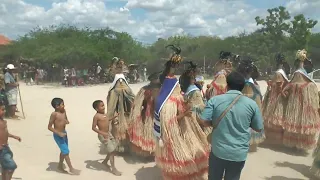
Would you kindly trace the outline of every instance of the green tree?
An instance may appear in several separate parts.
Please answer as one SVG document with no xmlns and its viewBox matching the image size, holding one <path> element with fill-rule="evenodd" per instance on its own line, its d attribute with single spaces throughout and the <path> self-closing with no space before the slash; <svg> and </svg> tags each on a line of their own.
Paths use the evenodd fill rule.
<svg viewBox="0 0 320 180">
<path fill-rule="evenodd" d="M 297 14 L 291 22 L 292 26 L 289 28 L 289 32 L 291 36 L 292 48 L 295 49 L 308 49 L 308 44 L 310 40 L 311 33 L 311 29 L 318 23 L 318 21 L 310 19 L 306 19 L 304 15 L 303 14 L 299 14 L 298 16 Z"/>
<path fill-rule="evenodd" d="M 267 10 L 269 14 L 265 19 L 262 18 L 258 16 L 255 18 L 257 25 L 263 26 L 262 27 L 262 29 L 265 34 L 269 34 L 272 39 L 275 43 L 274 50 L 278 49 L 282 51 L 283 42 L 285 33 L 288 32 L 290 25 L 287 21 L 291 18 L 289 13 L 284 6 L 279 6 L 279 7 L 270 9 Z"/>
</svg>

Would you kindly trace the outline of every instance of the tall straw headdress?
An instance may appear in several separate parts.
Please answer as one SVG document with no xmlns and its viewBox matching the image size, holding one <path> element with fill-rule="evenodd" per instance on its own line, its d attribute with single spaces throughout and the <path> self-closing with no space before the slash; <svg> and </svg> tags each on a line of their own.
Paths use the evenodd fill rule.
<svg viewBox="0 0 320 180">
<path fill-rule="evenodd" d="M 232 62 L 233 60 L 237 60 L 239 57 L 238 55 L 234 55 L 230 52 L 221 51 L 219 54 L 219 61 L 215 64 L 214 68 L 214 72 L 215 74 L 223 70 L 227 71 L 231 71 L 232 69 Z"/>
<path fill-rule="evenodd" d="M 171 48 L 169 49 L 173 50 L 173 54 L 171 56 L 169 60 L 171 63 L 172 64 L 179 64 L 181 63 L 183 59 L 180 54 L 181 52 L 181 48 L 177 46 L 172 45 L 168 45 L 164 48 Z"/>
<path fill-rule="evenodd" d="M 173 54 L 172 54 L 167 62 L 166 62 L 164 71 L 162 73 L 160 76 L 160 82 L 162 83 L 165 78 L 168 74 L 170 72 L 171 68 L 174 68 L 180 64 L 183 60 L 183 59 L 180 54 L 181 52 L 181 48 L 177 46 L 173 45 L 168 45 L 164 48 L 171 48 L 169 49 L 173 50 Z"/>
</svg>

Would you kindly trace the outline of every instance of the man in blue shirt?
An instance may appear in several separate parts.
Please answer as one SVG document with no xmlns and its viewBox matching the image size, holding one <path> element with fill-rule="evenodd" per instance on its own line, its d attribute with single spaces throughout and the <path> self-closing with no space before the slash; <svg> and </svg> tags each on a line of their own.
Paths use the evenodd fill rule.
<svg viewBox="0 0 320 180">
<path fill-rule="evenodd" d="M 212 131 L 212 148 L 209 159 L 209 180 L 222 180 L 224 175 L 224 180 L 239 180 L 240 178 L 241 172 L 244 166 L 249 148 L 249 143 L 251 135 L 251 129 L 260 132 L 263 128 L 262 115 L 255 101 L 245 96 L 241 96 L 237 102 L 232 107 L 221 120 L 217 127 Z M 200 123 L 205 126 L 211 126 L 216 123 L 218 118 L 228 107 L 238 95 L 242 95 L 241 91 L 244 88 L 245 80 L 243 76 L 237 72 L 232 72 L 227 77 L 228 92 L 226 94 L 215 96 L 209 100 L 201 116 Z"/>
</svg>

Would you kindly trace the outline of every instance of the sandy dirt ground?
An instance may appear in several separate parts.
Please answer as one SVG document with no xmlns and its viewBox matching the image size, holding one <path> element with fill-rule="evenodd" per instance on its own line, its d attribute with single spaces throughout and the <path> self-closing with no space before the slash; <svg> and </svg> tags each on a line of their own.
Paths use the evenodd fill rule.
<svg viewBox="0 0 320 180">
<path fill-rule="evenodd" d="M 11 138 L 9 143 L 14 154 L 14 158 L 19 166 L 14 175 L 14 179 L 33 180 L 71 180 L 75 179 L 79 180 L 96 179 L 123 180 L 156 180 L 161 179 L 160 171 L 155 167 L 155 163 L 132 163 L 130 156 L 116 158 L 116 165 L 123 174 L 121 177 L 116 177 L 105 170 L 104 166 L 100 164 L 105 155 L 99 153 L 100 149 L 100 144 L 96 134 L 91 129 L 92 118 L 95 112 L 92 107 L 92 101 L 99 99 L 106 101 L 109 84 L 95 86 L 91 86 L 70 88 L 51 86 L 25 86 L 23 83 L 20 87 L 24 106 L 24 110 L 27 118 L 23 120 L 8 120 L 9 131 L 14 134 L 21 136 L 23 142 L 19 143 Z M 256 153 L 249 154 L 241 179 L 246 180 L 300 180 L 313 179 L 309 171 L 310 166 L 312 162 L 311 152 L 306 156 L 300 156 L 289 154 L 283 150 L 276 150 L 264 147 L 260 147 Z M 64 99 L 68 116 L 70 123 L 67 127 L 70 149 L 70 154 L 72 162 L 75 168 L 83 170 L 80 176 L 74 176 L 62 174 L 56 172 L 59 150 L 52 137 L 52 133 L 47 130 L 47 126 L 50 114 L 53 110 L 50 104 L 52 98 L 59 97 Z M 131 85 L 132 90 L 136 93 L 145 83 Z M 262 81 L 260 83 L 263 94 L 266 89 L 266 83 Z"/>
</svg>

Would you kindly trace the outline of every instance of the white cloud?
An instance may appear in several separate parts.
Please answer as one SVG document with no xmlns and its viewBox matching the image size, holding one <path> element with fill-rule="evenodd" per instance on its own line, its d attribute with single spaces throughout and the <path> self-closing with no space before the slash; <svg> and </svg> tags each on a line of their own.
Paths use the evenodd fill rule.
<svg viewBox="0 0 320 180">
<path fill-rule="evenodd" d="M 224 18 L 219 18 L 216 20 L 216 24 L 219 26 L 224 27 L 228 25 L 228 23 L 226 19 Z"/>
<path fill-rule="evenodd" d="M 213 35 L 223 37 L 237 34 L 244 31 L 249 32 L 254 31 L 257 27 L 254 19 L 257 15 L 262 16 L 266 15 L 266 9 L 271 7 L 267 7 L 263 9 L 258 9 L 242 1 L 210 0 L 184 0 L 183 2 L 179 0 L 44 0 L 50 2 L 51 6 L 45 8 L 35 5 L 26 3 L 22 0 L 0 0 L 0 32 L 11 38 L 15 38 L 19 35 L 22 35 L 37 26 L 45 27 L 53 24 L 57 25 L 62 23 L 67 24 L 73 24 L 81 27 L 85 26 L 89 26 L 93 28 L 109 27 L 119 31 L 125 31 L 131 34 L 136 38 L 144 42 L 151 42 L 161 37 L 162 38 L 178 34 L 207 35 Z M 289 0 L 286 5 L 290 11 L 295 14 L 302 12 L 319 19 L 320 15 L 317 10 L 320 8 L 320 1 L 316 0 Z M 123 7 L 117 7 L 113 4 L 123 2 Z"/>
<path fill-rule="evenodd" d="M 313 31 L 315 32 L 319 32 L 320 30 L 320 10 L 319 12 L 320 6 L 320 1 L 318 0 L 291 0 L 287 2 L 286 6 L 288 10 L 292 16 L 299 14 L 303 14 L 308 18 L 319 21 L 318 22 L 318 24 L 314 27 Z"/>
</svg>

